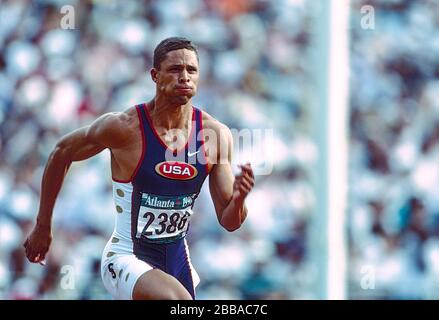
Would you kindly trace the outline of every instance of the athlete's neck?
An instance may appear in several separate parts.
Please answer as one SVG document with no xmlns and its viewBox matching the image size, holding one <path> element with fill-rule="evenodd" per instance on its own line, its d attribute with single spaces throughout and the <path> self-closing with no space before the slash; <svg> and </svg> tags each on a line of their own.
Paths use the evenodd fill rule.
<svg viewBox="0 0 439 320">
<path fill-rule="evenodd" d="M 172 105 L 164 101 L 160 101 L 157 97 L 150 102 L 149 111 L 150 116 L 153 122 L 155 127 L 158 127 L 166 129 L 179 129 L 188 128 L 188 124 L 192 118 L 192 105 L 190 99 L 186 104 L 177 106 L 176 105 Z"/>
</svg>

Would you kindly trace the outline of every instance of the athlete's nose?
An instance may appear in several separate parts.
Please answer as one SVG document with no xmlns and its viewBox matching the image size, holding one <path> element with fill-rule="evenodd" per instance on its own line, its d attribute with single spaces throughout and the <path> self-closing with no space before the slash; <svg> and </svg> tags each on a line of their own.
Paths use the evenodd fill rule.
<svg viewBox="0 0 439 320">
<path fill-rule="evenodd" d="M 185 83 L 189 81 L 190 80 L 189 75 L 186 69 L 183 69 L 181 73 L 180 72 L 179 82 L 181 83 Z"/>
</svg>

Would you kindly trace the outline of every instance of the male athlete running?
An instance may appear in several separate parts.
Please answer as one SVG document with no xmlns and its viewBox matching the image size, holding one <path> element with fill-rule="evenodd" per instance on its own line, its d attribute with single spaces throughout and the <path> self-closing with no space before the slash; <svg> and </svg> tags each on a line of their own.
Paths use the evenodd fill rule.
<svg viewBox="0 0 439 320">
<path fill-rule="evenodd" d="M 244 200 L 254 185 L 254 175 L 249 163 L 240 166 L 241 173 L 234 178 L 231 167 L 232 136 L 230 130 L 207 113 L 194 107 L 191 100 L 196 93 L 199 78 L 198 55 L 196 47 L 188 39 L 172 37 L 164 40 L 155 48 L 151 76 L 156 85 L 156 95 L 150 102 L 134 106 L 123 112 L 108 113 L 101 116 L 90 125 L 76 130 L 60 139 L 50 156 L 43 174 L 40 204 L 36 225 L 24 244 L 27 258 L 34 263 L 43 263 L 52 239 L 51 222 L 54 205 L 66 174 L 72 162 L 85 160 L 108 148 L 111 153 L 111 170 L 116 213 L 115 229 L 103 252 L 101 267 L 101 273 L 104 285 L 115 299 L 194 299 L 199 278 L 190 261 L 186 238 L 193 212 L 192 208 L 206 177 L 210 174 L 209 183 L 210 191 L 219 222 L 227 231 L 233 231 L 240 227 L 247 215 Z"/>
</svg>

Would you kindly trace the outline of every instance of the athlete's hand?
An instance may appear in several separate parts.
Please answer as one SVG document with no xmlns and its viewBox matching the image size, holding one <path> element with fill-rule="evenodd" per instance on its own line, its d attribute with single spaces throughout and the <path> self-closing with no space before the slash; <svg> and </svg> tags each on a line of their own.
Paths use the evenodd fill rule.
<svg viewBox="0 0 439 320">
<path fill-rule="evenodd" d="M 52 239 L 51 228 L 46 226 L 41 226 L 36 224 L 33 230 L 24 243 L 24 245 L 26 256 L 30 262 L 35 263 L 39 263 L 42 265 L 46 265 L 44 260 L 47 252 L 48 252 Z"/>
<path fill-rule="evenodd" d="M 233 186 L 233 198 L 237 200 L 243 201 L 246 197 L 253 187 L 255 182 L 253 171 L 249 162 L 244 165 L 238 165 L 241 170 L 240 174 L 235 176 L 235 180 Z"/>
</svg>

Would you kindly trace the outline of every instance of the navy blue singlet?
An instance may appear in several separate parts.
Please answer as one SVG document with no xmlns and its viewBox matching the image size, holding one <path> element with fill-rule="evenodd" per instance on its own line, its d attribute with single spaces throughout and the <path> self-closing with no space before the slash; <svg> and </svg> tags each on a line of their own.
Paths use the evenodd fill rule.
<svg viewBox="0 0 439 320">
<path fill-rule="evenodd" d="M 158 268 L 178 279 L 195 299 L 195 293 L 186 240 L 184 239 L 188 232 L 193 211 L 193 206 L 208 173 L 202 133 L 202 111 L 192 106 L 192 127 L 186 145 L 175 153 L 169 149 L 159 137 L 153 126 L 146 104 L 136 105 L 142 132 L 142 156 L 130 180 L 124 181 L 113 179 L 115 201 L 117 211 L 121 214 L 117 217 L 114 235 L 119 239 L 123 239 L 132 243 L 132 250 L 136 257 L 144 261 L 153 267 Z"/>
</svg>

